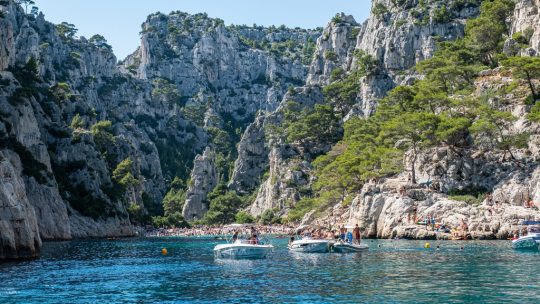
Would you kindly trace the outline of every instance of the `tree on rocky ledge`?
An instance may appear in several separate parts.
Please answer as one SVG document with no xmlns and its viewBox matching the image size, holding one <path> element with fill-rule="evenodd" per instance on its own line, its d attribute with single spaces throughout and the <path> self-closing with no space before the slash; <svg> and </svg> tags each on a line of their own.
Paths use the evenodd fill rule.
<svg viewBox="0 0 540 304">
<path fill-rule="evenodd" d="M 136 203 L 136 192 L 135 187 L 141 182 L 134 177 L 133 172 L 133 161 L 129 158 L 127 158 L 120 162 L 116 168 L 113 172 L 113 179 L 121 186 L 127 191 L 131 194 L 131 203 Z"/>
<path fill-rule="evenodd" d="M 540 94 L 536 88 L 533 81 L 539 79 L 540 79 L 540 58 L 536 57 L 512 57 L 502 62 L 504 66 L 512 71 L 513 76 L 525 80 L 531 92 L 532 102 L 533 104 L 540 98 Z"/>
<path fill-rule="evenodd" d="M 108 44 L 108 43 L 106 39 L 101 35 L 97 34 L 93 36 L 88 40 L 91 44 L 92 44 L 96 46 L 96 47 L 103 48 L 110 50 L 113 48 Z"/>
<path fill-rule="evenodd" d="M 75 25 L 67 22 L 63 22 L 60 24 L 56 25 L 56 28 L 58 32 L 62 37 L 71 39 L 74 38 L 74 37 L 77 32 L 79 30 L 75 28 Z"/>
<path fill-rule="evenodd" d="M 422 148 L 428 147 L 436 143 L 436 133 L 438 124 L 440 119 L 437 115 L 424 112 L 414 112 L 401 115 L 385 123 L 382 128 L 380 135 L 382 142 L 394 142 L 396 148 L 410 152 L 411 156 L 411 182 L 416 185 L 416 172 L 415 165 L 418 154 Z"/>
</svg>

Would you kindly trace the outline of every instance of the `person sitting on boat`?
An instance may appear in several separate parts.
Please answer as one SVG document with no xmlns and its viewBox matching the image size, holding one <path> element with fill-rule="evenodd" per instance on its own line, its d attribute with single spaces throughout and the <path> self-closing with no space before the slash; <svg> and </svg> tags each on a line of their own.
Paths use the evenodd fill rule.
<svg viewBox="0 0 540 304">
<path fill-rule="evenodd" d="M 312 237 L 312 234 L 309 230 L 305 230 L 303 234 L 303 237 L 308 238 Z"/>
<path fill-rule="evenodd" d="M 250 240 L 249 241 L 250 244 L 256 245 L 258 244 L 258 240 L 256 232 L 255 234 L 254 232 L 251 236 Z"/>
<path fill-rule="evenodd" d="M 326 235 L 326 239 L 333 240 L 334 238 L 334 231 L 330 230 L 328 230 Z"/>
<path fill-rule="evenodd" d="M 360 244 L 361 240 L 361 234 L 360 229 L 357 223 L 355 227 L 353 230 L 353 242 L 356 244 Z"/>
<path fill-rule="evenodd" d="M 290 236 L 289 243 L 287 244 L 291 245 L 295 240 L 295 238 L 293 235 L 291 238 Z"/>
</svg>

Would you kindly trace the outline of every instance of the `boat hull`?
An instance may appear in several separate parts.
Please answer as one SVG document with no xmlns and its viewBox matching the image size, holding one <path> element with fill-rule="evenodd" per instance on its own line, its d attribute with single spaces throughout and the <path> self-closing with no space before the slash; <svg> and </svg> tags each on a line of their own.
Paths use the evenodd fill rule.
<svg viewBox="0 0 540 304">
<path fill-rule="evenodd" d="M 326 253 L 330 252 L 330 249 L 332 244 L 330 241 L 320 240 L 302 240 L 298 241 L 295 241 L 288 246 L 291 251 L 307 253 Z"/>
<path fill-rule="evenodd" d="M 333 252 L 340 253 L 349 253 L 360 252 L 365 251 L 369 249 L 369 246 L 365 244 L 359 244 L 359 245 L 344 243 L 337 243 L 333 245 L 332 250 Z"/>
<path fill-rule="evenodd" d="M 538 250 L 540 242 L 540 238 L 530 237 L 522 237 L 522 238 L 512 241 L 512 248 L 516 249 L 527 250 Z"/>
<path fill-rule="evenodd" d="M 265 258 L 268 254 L 274 247 L 271 245 L 261 245 L 239 244 L 223 244 L 221 245 L 217 245 L 214 249 L 214 253 L 217 258 L 245 259 L 258 259 Z"/>
</svg>

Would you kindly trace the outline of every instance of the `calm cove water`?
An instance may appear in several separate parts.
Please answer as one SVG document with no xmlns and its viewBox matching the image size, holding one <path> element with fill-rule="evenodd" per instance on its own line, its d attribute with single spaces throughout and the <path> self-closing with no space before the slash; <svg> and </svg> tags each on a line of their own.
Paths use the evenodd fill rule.
<svg viewBox="0 0 540 304">
<path fill-rule="evenodd" d="M 166 238 L 162 239 L 140 239 L 49 242 L 44 244 L 41 260 L 0 263 L 0 303 L 98 303 L 125 302 L 148 303 L 166 302 L 214 303 L 218 302 L 237 303 L 269 302 L 274 303 L 420 303 L 425 302 L 448 303 L 476 302 L 487 303 L 540 303 L 540 252 L 519 252 L 512 250 L 507 241 L 443 242 L 431 242 L 433 248 L 439 243 L 441 250 L 423 249 L 424 241 L 409 241 L 367 240 L 371 250 L 360 254 L 294 254 L 286 249 L 286 239 L 272 240 L 277 249 L 265 260 L 214 260 L 212 249 L 218 242 L 211 239 Z M 161 256 L 161 248 L 168 248 L 168 256 Z"/>
</svg>

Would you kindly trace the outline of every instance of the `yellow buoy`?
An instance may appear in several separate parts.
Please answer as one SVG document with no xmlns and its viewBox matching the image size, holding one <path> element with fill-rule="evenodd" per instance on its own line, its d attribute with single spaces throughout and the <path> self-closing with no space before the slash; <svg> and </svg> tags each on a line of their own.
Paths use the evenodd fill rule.
<svg viewBox="0 0 540 304">
<path fill-rule="evenodd" d="M 161 251 L 162 255 L 167 255 L 168 253 L 167 249 L 165 248 L 164 247 Z"/>
<path fill-rule="evenodd" d="M 429 249 L 431 246 L 429 242 L 426 242 L 424 246 L 424 248 Z"/>
</svg>

